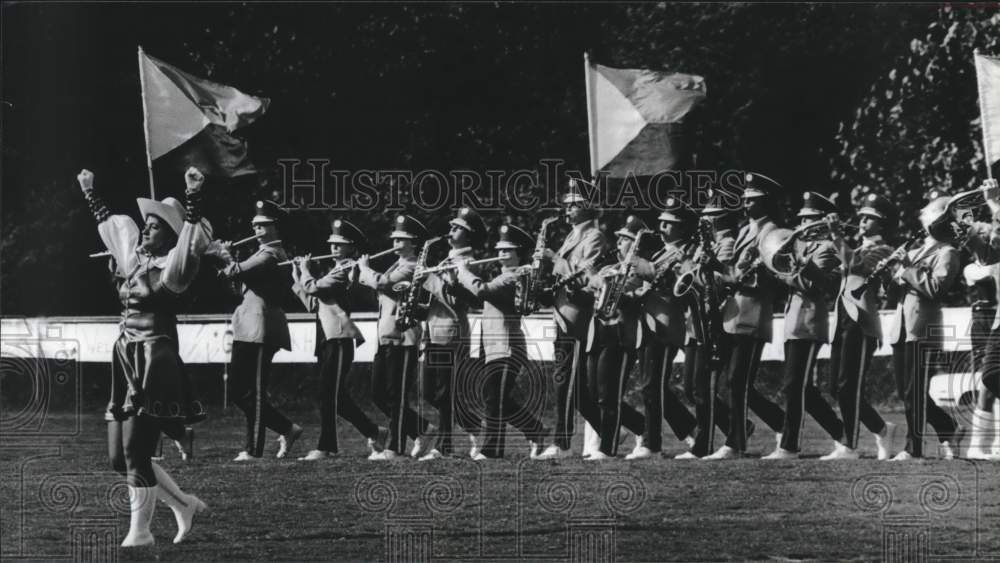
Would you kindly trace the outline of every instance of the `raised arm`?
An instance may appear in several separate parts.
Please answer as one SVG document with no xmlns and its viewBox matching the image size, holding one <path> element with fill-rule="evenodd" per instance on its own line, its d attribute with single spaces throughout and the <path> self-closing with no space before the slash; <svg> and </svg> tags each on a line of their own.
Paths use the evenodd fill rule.
<svg viewBox="0 0 1000 563">
<path fill-rule="evenodd" d="M 138 243 L 140 232 L 134 221 L 128 215 L 112 215 L 94 188 L 94 173 L 84 168 L 77 176 L 77 180 L 98 225 L 98 233 L 117 264 L 116 276 L 124 277 L 135 268 L 138 262 L 135 250 Z"/>
<path fill-rule="evenodd" d="M 204 177 L 198 169 L 192 167 L 185 174 L 186 187 L 186 216 L 176 246 L 168 253 L 161 278 L 161 282 L 166 289 L 175 293 L 181 293 L 188 288 L 196 276 L 200 265 L 201 257 L 211 241 L 211 230 L 201 216 L 201 193 Z"/>
</svg>

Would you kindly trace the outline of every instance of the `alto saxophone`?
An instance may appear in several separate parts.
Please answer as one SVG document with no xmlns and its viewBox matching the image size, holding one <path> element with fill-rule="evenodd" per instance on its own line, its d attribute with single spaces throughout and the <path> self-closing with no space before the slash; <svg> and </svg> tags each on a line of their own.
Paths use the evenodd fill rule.
<svg viewBox="0 0 1000 563">
<path fill-rule="evenodd" d="M 524 269 L 522 273 L 516 278 L 515 309 L 518 315 L 526 316 L 540 309 L 540 297 L 544 290 L 544 285 L 551 273 L 551 262 L 537 257 L 529 268 Z M 535 254 L 537 255 L 545 249 L 548 225 L 558 220 L 558 217 L 551 217 L 543 220 L 536 241 Z"/>
<path fill-rule="evenodd" d="M 417 326 L 423 318 L 429 306 L 429 296 L 424 288 L 421 278 L 425 270 L 430 248 L 435 243 L 445 237 L 441 236 L 426 240 L 418 257 L 412 281 L 396 283 L 393 288 L 396 292 L 405 294 L 405 298 L 400 304 L 397 311 L 397 317 L 395 323 L 398 330 L 405 331 Z"/>
<path fill-rule="evenodd" d="M 640 245 L 642 237 L 652 231 L 644 229 L 638 233 L 622 263 L 617 266 L 617 271 L 604 279 L 604 283 L 595 302 L 595 315 L 606 321 L 617 317 L 621 299 L 625 292 L 626 285 L 634 267 L 634 260 Z"/>
</svg>

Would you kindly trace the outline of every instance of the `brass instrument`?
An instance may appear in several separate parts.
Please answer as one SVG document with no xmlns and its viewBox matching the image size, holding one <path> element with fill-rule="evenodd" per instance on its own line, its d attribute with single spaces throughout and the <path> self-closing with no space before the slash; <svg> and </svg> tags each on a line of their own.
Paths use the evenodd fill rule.
<svg viewBox="0 0 1000 563">
<path fill-rule="evenodd" d="M 970 222 L 964 219 L 963 215 L 983 206 L 989 206 L 984 192 L 980 187 L 951 196 L 946 206 L 947 215 L 952 219 L 951 225 L 954 232 L 955 244 L 959 246 L 967 245 L 971 230 Z"/>
<path fill-rule="evenodd" d="M 605 277 L 604 283 L 595 301 L 595 315 L 606 321 L 617 317 L 620 301 L 625 292 L 626 285 L 634 267 L 635 258 L 643 236 L 653 232 L 648 229 L 641 229 L 638 233 L 623 261 L 615 267 L 613 274 Z"/>
<path fill-rule="evenodd" d="M 699 309 L 701 340 L 703 344 L 709 346 L 709 357 L 711 366 L 718 366 L 721 362 L 721 355 L 718 345 L 718 341 L 722 331 L 720 301 L 720 297 L 717 290 L 714 271 L 701 264 L 679 276 L 673 287 L 673 293 L 675 297 L 682 297 L 694 291 L 697 305 Z M 713 247 L 715 240 L 714 226 L 711 220 L 702 217 L 699 221 L 699 239 L 701 252 L 711 260 L 715 260 L 715 253 Z M 695 285 L 695 279 L 699 279 L 704 289 L 699 291 Z"/>
<path fill-rule="evenodd" d="M 538 310 L 540 306 L 540 298 L 546 282 L 551 275 L 552 262 L 540 257 L 535 259 L 529 268 L 523 269 L 516 279 L 515 302 L 515 310 L 520 316 L 528 315 Z M 550 217 L 543 220 L 536 241 L 535 252 L 536 256 L 545 250 L 546 245 L 547 229 L 550 224 L 560 219 L 557 217 Z"/>
<path fill-rule="evenodd" d="M 418 325 L 425 315 L 430 303 L 430 295 L 423 295 L 427 293 L 420 280 L 425 270 L 430 248 L 435 243 L 445 238 L 443 235 L 426 240 L 417 261 L 416 268 L 411 282 L 401 282 L 393 286 L 393 290 L 400 294 L 404 294 L 404 298 L 400 303 L 397 309 L 397 317 L 395 323 L 398 330 L 405 331 Z"/>
<path fill-rule="evenodd" d="M 108 257 L 112 256 L 112 252 L 110 250 L 106 250 L 101 252 L 92 253 L 88 255 L 88 258 L 95 259 L 101 258 Z"/>
</svg>

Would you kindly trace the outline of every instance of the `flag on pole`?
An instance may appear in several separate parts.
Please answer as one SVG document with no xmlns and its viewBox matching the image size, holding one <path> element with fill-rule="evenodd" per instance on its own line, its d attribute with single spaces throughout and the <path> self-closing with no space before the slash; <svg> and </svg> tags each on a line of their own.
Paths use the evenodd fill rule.
<svg viewBox="0 0 1000 563">
<path fill-rule="evenodd" d="M 631 173 L 638 176 L 650 175 L 684 166 L 688 157 L 683 138 L 682 120 L 706 95 L 706 84 L 701 76 L 678 73 L 664 73 L 639 69 L 619 69 L 591 63 L 585 59 L 592 172 L 604 171 L 611 177 L 623 177 Z"/>
<path fill-rule="evenodd" d="M 238 176 L 256 172 L 247 156 L 246 142 L 230 134 L 234 131 L 251 123 L 266 111 L 270 100 L 247 95 L 232 87 L 211 82 L 194 76 L 144 53 L 140 47 L 139 56 L 148 157 L 151 163 L 168 155 L 181 169 L 194 166 L 209 174 L 223 176 Z"/>
<path fill-rule="evenodd" d="M 989 168 L 1000 159 L 1000 58 L 981 55 L 977 52 L 974 56 L 976 69 L 985 157 Z"/>
</svg>

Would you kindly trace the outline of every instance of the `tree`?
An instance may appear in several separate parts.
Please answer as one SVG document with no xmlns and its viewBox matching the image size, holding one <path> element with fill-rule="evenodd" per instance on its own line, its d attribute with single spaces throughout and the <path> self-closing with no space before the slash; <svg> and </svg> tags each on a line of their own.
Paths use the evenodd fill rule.
<svg viewBox="0 0 1000 563">
<path fill-rule="evenodd" d="M 919 232 L 918 211 L 926 202 L 925 196 L 932 188 L 954 193 L 976 187 L 986 175 L 982 150 L 977 87 L 972 52 L 976 47 L 987 53 L 1000 54 L 1000 15 L 997 11 L 943 6 L 937 10 L 935 19 L 909 42 L 907 51 L 896 58 L 886 71 L 873 82 L 851 117 L 842 122 L 836 135 L 836 148 L 830 159 L 830 176 L 843 196 L 856 202 L 866 194 L 874 192 L 889 196 L 900 211 L 902 232 Z"/>
</svg>

